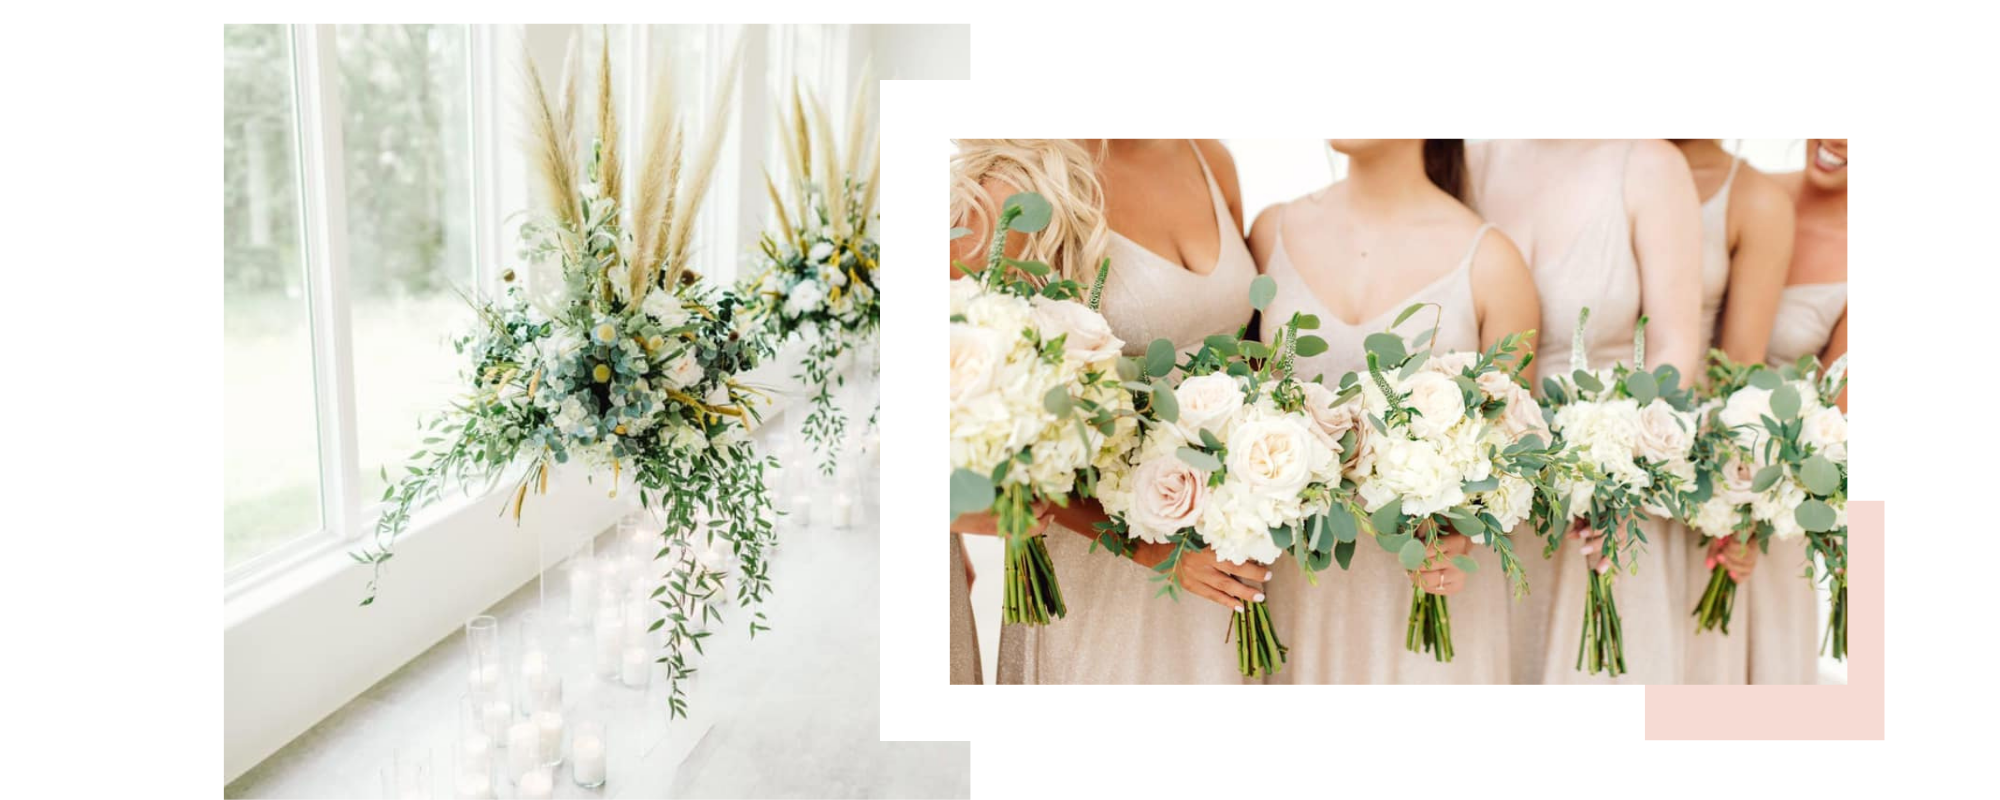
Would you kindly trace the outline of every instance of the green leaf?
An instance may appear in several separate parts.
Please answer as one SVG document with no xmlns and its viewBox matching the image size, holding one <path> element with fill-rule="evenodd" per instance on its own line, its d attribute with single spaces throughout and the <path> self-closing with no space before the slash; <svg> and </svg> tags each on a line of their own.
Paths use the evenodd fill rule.
<svg viewBox="0 0 2000 800">
<path fill-rule="evenodd" d="M 1049 388 L 1049 393 L 1042 396 L 1042 407 L 1048 409 L 1050 413 L 1059 417 L 1068 416 L 1071 408 L 1076 405 L 1069 400 L 1069 386 L 1055 386 Z"/>
<path fill-rule="evenodd" d="M 1267 275 L 1259 275 L 1251 285 L 1249 295 L 1253 308 L 1260 311 L 1265 309 L 1274 298 L 1277 290 L 1274 279 Z"/>
<path fill-rule="evenodd" d="M 969 235 L 973 232 L 971 229 L 962 227 L 954 227 L 950 229 L 950 239 L 955 240 Z"/>
<path fill-rule="evenodd" d="M 1430 359 L 1431 351 L 1423 349 L 1410 358 L 1398 373 L 1398 380 L 1406 380 L 1415 374 Z"/>
<path fill-rule="evenodd" d="M 1808 532 L 1824 532 L 1832 530 L 1836 523 L 1837 515 L 1830 505 L 1819 499 L 1807 499 L 1795 510 L 1795 519 Z"/>
<path fill-rule="evenodd" d="M 1462 491 L 1467 494 L 1495 490 L 1498 486 L 1500 481 L 1498 476 L 1489 476 L 1488 478 L 1476 481 L 1465 481 L 1462 485 Z"/>
<path fill-rule="evenodd" d="M 1625 380 L 1625 388 L 1638 405 L 1645 406 L 1658 396 L 1659 387 L 1654 375 L 1648 372 L 1638 371 L 1627 376 Z"/>
<path fill-rule="evenodd" d="M 1579 369 L 1574 371 L 1571 377 L 1574 383 L 1582 390 L 1594 393 L 1603 391 L 1603 385 L 1594 375 L 1584 370 Z"/>
<path fill-rule="evenodd" d="M 1748 376 L 1748 385 L 1769 391 L 1775 391 L 1782 383 L 1780 376 L 1774 372 L 1765 368 L 1759 367 Z"/>
<path fill-rule="evenodd" d="M 1300 330 L 1316 330 L 1320 328 L 1321 322 L 1317 315 L 1300 313 L 1295 315 L 1297 326 Z"/>
<path fill-rule="evenodd" d="M 1451 557 L 1451 562 L 1459 569 L 1469 575 L 1477 572 L 1478 568 L 1477 562 L 1468 556 L 1461 555 Z"/>
<path fill-rule="evenodd" d="M 1176 455 L 1184 462 L 1198 469 L 1210 472 L 1215 472 L 1221 470 L 1222 464 L 1214 455 L 1191 447 L 1182 446 L 1176 449 Z"/>
<path fill-rule="evenodd" d="M 1751 488 L 1752 492 L 1762 492 L 1768 489 L 1782 477 L 1783 471 L 1782 465 L 1774 464 L 1760 469 L 1754 477 Z"/>
<path fill-rule="evenodd" d="M 1204 345 L 1219 354 L 1225 356 L 1234 356 L 1237 352 L 1237 341 L 1234 336 L 1226 334 L 1213 334 L 1204 338 Z"/>
<path fill-rule="evenodd" d="M 1398 557 L 1405 570 L 1416 570 L 1421 568 L 1425 559 L 1426 547 L 1423 541 L 1412 538 L 1402 544 L 1398 551 Z"/>
<path fill-rule="evenodd" d="M 1290 547 L 1294 534 L 1293 529 L 1288 524 L 1269 529 L 1269 535 L 1273 544 L 1280 549 L 1286 549 Z"/>
<path fill-rule="evenodd" d="M 1002 258 L 1003 264 L 1028 274 L 1040 277 L 1049 275 L 1053 270 L 1047 265 L 1041 262 Z"/>
<path fill-rule="evenodd" d="M 1380 332 L 1368 335 L 1363 342 L 1365 351 L 1376 354 L 1380 363 L 1385 370 L 1404 361 L 1407 355 L 1402 337 L 1392 333 Z"/>
<path fill-rule="evenodd" d="M 1400 325 L 1424 307 L 1427 304 L 1421 303 L 1415 303 L 1405 308 L 1395 319 L 1389 327 L 1394 328 Z"/>
<path fill-rule="evenodd" d="M 1342 508 L 1335 508 L 1330 510 L 1326 517 L 1330 532 L 1336 541 L 1344 543 L 1352 543 L 1358 539 L 1358 523 L 1355 517 L 1349 512 Z"/>
<path fill-rule="evenodd" d="M 1401 509 L 1402 503 L 1400 499 L 1391 501 L 1380 508 L 1371 515 L 1371 523 L 1378 536 L 1395 535 L 1400 527 L 1402 516 Z"/>
<path fill-rule="evenodd" d="M 1202 428 L 1197 430 L 1199 437 L 1205 447 L 1211 450 L 1219 450 L 1223 449 L 1223 445 L 1215 434 L 1206 428 Z"/>
<path fill-rule="evenodd" d="M 1772 392 L 1770 400 L 1771 408 L 1776 418 L 1782 421 L 1789 421 L 1796 418 L 1800 409 L 1801 400 L 1795 386 L 1788 384 L 1784 384 Z"/>
<path fill-rule="evenodd" d="M 1173 344 L 1169 339 L 1161 338 L 1152 341 L 1148 346 L 1145 356 L 1146 375 L 1153 377 L 1163 377 L 1171 373 L 1175 365 L 1176 352 Z"/>
<path fill-rule="evenodd" d="M 1169 423 L 1178 422 L 1178 410 L 1177 399 L 1171 389 L 1162 381 L 1155 379 L 1152 385 L 1152 399 L 1154 414 L 1159 420 Z"/>
<path fill-rule="evenodd" d="M 960 515 L 986 511 L 992 506 L 994 499 L 994 485 L 987 477 L 973 471 L 961 468 L 953 471 L 950 481 L 951 505 L 954 518 Z"/>
<path fill-rule="evenodd" d="M 1115 361 L 1115 369 L 1120 380 L 1127 382 L 1137 381 L 1140 377 L 1140 365 L 1136 359 L 1122 356 Z"/>
<path fill-rule="evenodd" d="M 1328 350 L 1328 343 L 1322 338 L 1315 335 L 1303 335 L 1298 338 L 1296 352 L 1299 357 L 1310 357 L 1320 355 Z"/>
<path fill-rule="evenodd" d="M 1798 473 L 1801 480 L 1812 494 L 1820 496 L 1831 496 L 1838 488 L 1839 478 L 1838 469 L 1832 462 L 1820 455 L 1813 455 L 1804 461 Z"/>
<path fill-rule="evenodd" d="M 1356 541 L 1343 541 L 1336 545 L 1333 551 L 1334 558 L 1343 570 L 1348 569 L 1356 547 Z"/>
<path fill-rule="evenodd" d="M 1046 227 L 1052 218 L 1052 205 L 1040 195 L 1032 192 L 1023 192 L 1010 196 L 1003 206 L 1003 217 L 1008 208 L 1019 208 L 1020 212 L 1009 224 L 1009 229 L 1020 233 L 1032 233 L 1040 231 Z"/>
</svg>

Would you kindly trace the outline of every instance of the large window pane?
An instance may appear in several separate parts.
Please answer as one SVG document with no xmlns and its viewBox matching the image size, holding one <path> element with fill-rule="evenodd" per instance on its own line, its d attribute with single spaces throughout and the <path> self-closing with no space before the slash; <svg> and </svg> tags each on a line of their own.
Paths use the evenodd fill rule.
<svg viewBox="0 0 2000 800">
<path fill-rule="evenodd" d="M 300 243 L 299 196 L 291 58 L 287 29 L 276 25 L 225 25 L 225 129 L 224 133 L 225 263 L 225 570 L 321 527 L 312 345 Z"/>
<path fill-rule="evenodd" d="M 466 32 L 464 26 L 347 26 L 336 29 L 337 60 L 341 92 L 355 383 L 356 428 L 362 499 L 371 502 L 384 491 L 379 469 L 386 466 L 392 477 L 421 444 L 420 418 L 442 408 L 462 390 L 451 338 L 468 330 L 474 316 L 460 293 L 475 294 Z"/>
</svg>

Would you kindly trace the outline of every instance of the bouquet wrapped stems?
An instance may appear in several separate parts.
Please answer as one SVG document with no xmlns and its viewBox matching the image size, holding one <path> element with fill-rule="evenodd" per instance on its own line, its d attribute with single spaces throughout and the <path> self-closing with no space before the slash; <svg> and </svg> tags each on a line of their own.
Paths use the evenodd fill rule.
<svg viewBox="0 0 2000 800">
<path fill-rule="evenodd" d="M 1413 595 L 1410 607 L 1406 637 L 1406 647 L 1411 652 L 1432 652 L 1437 662 L 1450 662 L 1454 654 L 1451 638 L 1451 628 L 1447 596 L 1425 592 L 1420 585 L 1413 584 Z"/>
<path fill-rule="evenodd" d="M 1726 566 L 1718 565 L 1711 570 L 1711 575 L 1703 595 L 1693 613 L 1697 623 L 1697 633 L 1719 628 L 1724 635 L 1728 634 L 1728 625 L 1733 613 L 1733 603 L 1738 583 L 1729 575 Z"/>
<path fill-rule="evenodd" d="M 1240 673 L 1246 677 L 1264 677 L 1278 673 L 1285 662 L 1288 648 L 1279 641 L 1265 602 L 1244 603 L 1244 610 L 1233 613 L 1232 630 L 1237 641 Z"/>
<path fill-rule="evenodd" d="M 1848 610 L 1848 585 L 1844 573 L 1835 573 L 1831 593 L 1831 611 L 1828 625 L 1822 644 L 1822 652 L 1830 645 L 1832 657 L 1843 661 L 1847 656 Z"/>
<path fill-rule="evenodd" d="M 1622 650 L 1622 626 L 1613 595 L 1613 575 L 1590 567 L 1587 579 L 1587 599 L 1577 665 L 1577 670 L 1587 669 L 1592 675 L 1607 671 L 1612 678 L 1627 672 Z"/>
<path fill-rule="evenodd" d="M 1067 613 L 1043 536 L 1036 534 L 1006 535 L 1005 601 L 1002 621 L 1007 624 L 1045 625 L 1053 618 L 1061 618 Z"/>
</svg>

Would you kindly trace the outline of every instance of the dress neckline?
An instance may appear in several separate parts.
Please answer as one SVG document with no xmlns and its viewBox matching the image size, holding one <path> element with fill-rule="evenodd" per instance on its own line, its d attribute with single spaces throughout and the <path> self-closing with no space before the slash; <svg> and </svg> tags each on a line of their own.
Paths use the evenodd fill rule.
<svg viewBox="0 0 2000 800">
<path fill-rule="evenodd" d="M 1189 144 L 1203 173 L 1210 197 L 1212 218 L 1217 237 L 1217 253 L 1214 261 L 1206 272 L 1196 271 L 1188 265 L 1162 255 L 1115 230 L 1108 230 L 1111 236 L 1151 259 L 1178 272 L 1200 279 L 1209 278 L 1221 272 L 1227 256 L 1227 236 L 1230 232 L 1225 226 L 1226 220 L 1232 228 L 1234 220 L 1221 196 L 1219 186 L 1197 144 L 1190 140 Z"/>
<path fill-rule="evenodd" d="M 1495 227 L 1491 222 L 1483 223 L 1475 232 L 1468 250 L 1456 266 L 1379 312 L 1358 321 L 1350 322 L 1333 312 L 1303 276 L 1290 256 L 1283 237 L 1283 224 L 1284 214 L 1281 209 L 1272 260 L 1283 262 L 1322 314 L 1322 322 L 1329 320 L 1347 329 L 1364 328 L 1406 308 L 1412 303 L 1428 295 L 1469 270 L 1471 264 L 1487 232 Z"/>
</svg>

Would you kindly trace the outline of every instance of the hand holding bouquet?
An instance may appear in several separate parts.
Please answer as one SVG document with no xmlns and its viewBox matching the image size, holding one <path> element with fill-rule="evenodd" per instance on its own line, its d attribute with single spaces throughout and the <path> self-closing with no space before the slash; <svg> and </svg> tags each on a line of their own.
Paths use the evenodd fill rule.
<svg viewBox="0 0 2000 800">
<path fill-rule="evenodd" d="M 1047 265 L 1002 257 L 1007 231 L 1034 232 L 1047 225 L 1051 208 L 1041 196 L 1026 192 L 1009 197 L 995 226 L 992 254 L 984 270 L 953 282 L 951 317 L 951 498 L 953 515 L 991 511 L 1006 543 L 1004 622 L 1040 625 L 1066 612 L 1046 546 L 1034 529 L 1037 508 L 1045 503 L 1066 504 L 1073 493 L 1089 494 L 1093 468 L 1126 449 L 1118 433 L 1132 431 L 1130 400 L 1117 378 L 1123 344 L 1095 310 L 1096 291 L 1089 306 L 1076 300 L 1082 288 L 1072 281 L 1031 282 L 1051 273 Z"/>
<path fill-rule="evenodd" d="M 1290 548 L 1326 553 L 1342 535 L 1350 545 L 1355 535 L 1350 506 L 1336 501 L 1341 481 L 1341 435 L 1330 435 L 1309 410 L 1308 386 L 1329 397 L 1321 387 L 1296 381 L 1290 373 L 1295 354 L 1324 352 L 1324 340 L 1297 333 L 1302 324 L 1317 324 L 1295 315 L 1273 346 L 1219 334 L 1177 365 L 1184 378 L 1171 389 L 1164 380 L 1177 369 L 1174 345 L 1163 339 L 1150 344 L 1144 363 L 1127 371 L 1125 386 L 1134 392 L 1137 412 L 1136 446 L 1103 465 L 1097 493 L 1112 521 L 1101 526 L 1100 540 L 1115 553 L 1124 553 L 1126 538 L 1174 546 L 1168 558 L 1155 567 L 1162 594 L 1176 596 L 1178 563 L 1183 555 L 1209 547 L 1223 562 L 1271 564 Z M 1242 674 L 1253 678 L 1281 670 L 1287 650 L 1277 638 L 1266 603 L 1254 600 L 1237 609 L 1232 620 Z M 1269 277 L 1259 277 L 1251 289 L 1253 305 L 1262 310 L 1275 290 Z M 1346 521 L 1341 529 L 1329 517 Z"/>
<path fill-rule="evenodd" d="M 1414 573 L 1442 562 L 1441 539 L 1453 532 L 1494 550 L 1517 596 L 1526 591 L 1526 581 L 1507 533 L 1530 516 L 1555 443 L 1538 405 L 1519 378 L 1519 371 L 1533 360 L 1524 343 L 1533 332 L 1510 334 L 1484 352 L 1437 353 L 1427 347 L 1410 354 L 1394 328 L 1429 304 L 1413 304 L 1386 330 L 1364 339 L 1368 371 L 1344 375 L 1336 402 L 1359 404 L 1344 416 L 1366 416 L 1367 426 L 1353 475 L 1377 543 Z M 1440 662 L 1453 659 L 1448 600 L 1413 581 L 1406 646 L 1411 652 L 1430 652 Z M 1472 573 L 1478 566 L 1469 556 L 1456 555 L 1449 560 L 1462 571 Z M 1417 340 L 1431 343 L 1435 327 Z"/>
<path fill-rule="evenodd" d="M 1735 537 L 1766 549 L 1770 540 L 1807 539 L 1809 552 L 1825 564 L 1835 597 L 1827 638 L 1837 658 L 1845 658 L 1846 419 L 1834 401 L 1844 384 L 1843 363 L 1822 379 L 1817 359 L 1811 356 L 1778 368 L 1734 364 L 1720 351 L 1712 351 L 1709 369 L 1709 392 L 1696 449 L 1701 478 L 1689 499 L 1690 526 L 1711 538 Z M 1725 569 L 1717 566 L 1695 611 L 1698 632 L 1719 628 L 1727 634 L 1736 585 Z"/>
<path fill-rule="evenodd" d="M 1572 518 L 1604 534 L 1605 561 L 1587 571 L 1588 591 L 1577 668 L 1595 674 L 1604 670 L 1614 677 L 1625 672 L 1621 624 L 1612 590 L 1612 575 L 1621 568 L 1636 572 L 1638 555 L 1647 541 L 1639 523 L 1653 514 L 1681 515 L 1683 494 L 1696 478 L 1690 458 L 1695 434 L 1693 418 L 1686 410 L 1689 392 L 1679 385 L 1679 372 L 1669 364 L 1644 372 L 1644 317 L 1635 333 L 1634 369 L 1621 365 L 1593 372 L 1587 367 L 1584 333 L 1589 309 L 1581 312 L 1573 342 L 1571 375 L 1544 377 L 1544 403 L 1554 411 L 1552 426 L 1570 459 L 1560 467 L 1552 515 L 1556 519 Z M 1560 546 L 1562 525 L 1544 527 L 1545 556 Z"/>
</svg>

